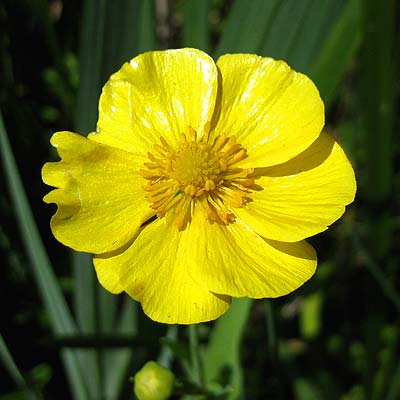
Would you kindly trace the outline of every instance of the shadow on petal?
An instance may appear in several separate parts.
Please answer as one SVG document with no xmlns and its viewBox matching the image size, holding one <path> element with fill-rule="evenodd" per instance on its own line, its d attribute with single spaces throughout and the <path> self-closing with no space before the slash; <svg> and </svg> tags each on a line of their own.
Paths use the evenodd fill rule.
<svg viewBox="0 0 400 400">
<path fill-rule="evenodd" d="M 290 160 L 282 164 L 264 168 L 256 168 L 252 176 L 256 178 L 261 176 L 278 177 L 295 175 L 316 168 L 326 161 L 332 152 L 335 141 L 331 136 L 323 132 L 312 144 L 309 148 Z"/>
<path fill-rule="evenodd" d="M 301 245 L 302 241 L 298 242 L 300 246 L 295 246 L 296 242 L 287 242 L 277 241 L 269 239 L 263 238 L 263 240 L 278 251 L 297 258 L 307 260 L 317 260 L 317 256 L 315 251 L 312 246 L 307 246 L 307 252 L 304 251 L 304 247 Z"/>
</svg>

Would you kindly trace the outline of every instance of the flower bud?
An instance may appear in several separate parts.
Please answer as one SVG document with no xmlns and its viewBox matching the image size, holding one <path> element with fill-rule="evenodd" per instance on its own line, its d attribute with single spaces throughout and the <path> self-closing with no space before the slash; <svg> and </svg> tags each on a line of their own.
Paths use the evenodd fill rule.
<svg viewBox="0 0 400 400">
<path fill-rule="evenodd" d="M 159 365 L 153 361 L 149 361 L 143 366 L 141 370 L 136 373 L 133 379 L 134 381 L 134 392 L 139 400 L 166 400 L 171 396 L 175 377 L 171 371 Z"/>
</svg>

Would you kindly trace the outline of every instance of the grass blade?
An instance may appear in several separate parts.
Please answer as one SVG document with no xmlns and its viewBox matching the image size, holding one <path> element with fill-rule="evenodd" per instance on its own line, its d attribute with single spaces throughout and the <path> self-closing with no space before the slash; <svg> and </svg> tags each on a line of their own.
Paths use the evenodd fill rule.
<svg viewBox="0 0 400 400">
<path fill-rule="evenodd" d="M 114 399 L 118 398 L 124 386 L 127 381 L 127 377 L 129 373 L 129 367 L 134 353 L 132 349 L 116 349 L 118 350 L 109 351 L 104 358 L 105 369 L 104 380 L 105 394 L 106 398 Z M 118 334 L 123 334 L 132 336 L 136 335 L 138 331 L 137 326 L 137 322 L 138 304 L 129 298 L 126 298 L 122 308 L 121 317 L 117 330 Z"/>
<path fill-rule="evenodd" d="M 365 168 L 365 175 L 360 182 L 360 189 L 367 199 L 369 206 L 367 220 L 368 220 L 370 236 L 367 240 L 374 258 L 381 259 L 387 255 L 390 249 L 393 236 L 393 226 L 388 206 L 391 202 L 392 198 L 395 151 L 394 133 L 396 109 L 394 99 L 398 77 L 394 76 L 398 68 L 398 51 L 395 44 L 394 35 L 396 24 L 396 1 L 386 1 L 379 5 L 372 1 L 366 0 L 362 2 L 362 22 L 364 37 L 364 42 L 361 53 L 360 83 L 361 95 L 360 113 L 363 121 L 362 140 L 361 146 L 365 151 L 365 157 L 363 161 Z M 377 214 L 376 210 L 383 210 Z"/>
<path fill-rule="evenodd" d="M 251 308 L 252 300 L 247 298 L 233 299 L 231 309 L 215 323 L 205 355 L 204 364 L 205 377 L 208 384 L 219 381 L 222 373 L 229 372 L 229 382 L 233 389 L 232 395 L 228 398 L 243 398 L 243 383 L 242 370 L 240 364 L 240 346 Z"/>
<path fill-rule="evenodd" d="M 197 48 L 206 52 L 209 52 L 209 26 L 208 21 L 209 1 L 207 0 L 200 1 L 194 0 L 186 0 L 183 5 L 183 12 L 184 16 L 183 25 L 183 44 L 184 46 Z"/>
<path fill-rule="evenodd" d="M 275 58 L 288 60 L 288 56 L 290 53 L 291 47 L 299 46 L 297 39 L 300 30 L 304 28 L 304 19 L 312 4 L 312 0 L 305 0 L 301 1 L 292 1 L 280 2 L 280 6 L 276 10 L 276 12 L 273 16 L 273 22 L 259 49 L 259 53 L 262 55 L 267 55 Z M 309 46 L 309 43 L 301 43 L 300 46 L 305 47 Z"/>
<path fill-rule="evenodd" d="M 299 71 L 304 72 L 308 71 L 315 58 L 321 50 L 321 46 L 325 41 L 343 8 L 344 0 L 313 0 L 303 16 L 303 21 L 290 45 L 290 49 L 287 53 L 287 60 L 289 64 Z"/>
<path fill-rule="evenodd" d="M 233 5 L 227 20 L 226 25 L 222 33 L 220 41 L 213 57 L 217 58 L 221 55 L 227 53 L 238 53 L 242 52 L 251 53 L 258 53 L 268 29 L 273 22 L 273 18 L 277 9 L 279 9 L 281 2 L 280 0 L 272 0 L 268 1 L 262 0 L 252 0 L 248 1 L 236 0 Z"/>
<path fill-rule="evenodd" d="M 5 368 L 9 373 L 18 387 L 22 389 L 25 393 L 26 399 L 31 400 L 37 400 L 41 399 L 41 396 L 37 395 L 34 390 L 30 388 L 16 364 L 6 344 L 2 335 L 0 333 L 0 357 Z"/>
<path fill-rule="evenodd" d="M 75 129 L 78 133 L 86 135 L 94 130 L 96 125 L 98 100 L 103 82 L 101 76 L 103 56 L 104 27 L 105 23 L 107 0 L 86 0 L 83 5 L 83 12 L 80 51 L 79 55 L 80 63 L 80 81 L 77 98 L 77 107 L 75 117 Z M 82 333 L 89 334 L 95 334 L 98 329 L 98 286 L 90 255 L 74 251 L 72 264 L 75 284 L 74 301 L 74 307 L 78 325 Z M 92 398 L 101 398 L 102 389 L 100 371 L 100 352 L 94 349 L 88 349 L 79 351 L 90 394 Z"/>
<path fill-rule="evenodd" d="M 28 201 L 10 146 L 7 136 L 1 112 L 0 113 L 0 147 L 4 170 L 14 207 L 16 216 L 25 248 L 32 265 L 35 279 L 44 305 L 49 315 L 54 334 L 76 334 L 77 330 L 65 300 L 62 293 L 42 242 L 35 222 Z M 80 366 L 74 354 L 69 351 L 64 351 L 63 356 L 71 386 L 74 391 L 74 397 L 79 400 L 87 399 L 86 387 L 82 378 Z"/>
<path fill-rule="evenodd" d="M 328 108 L 335 96 L 338 86 L 349 64 L 358 48 L 361 43 L 360 6 L 359 0 L 350 0 L 346 5 L 331 32 L 316 60 L 310 68 L 309 74 L 316 84 L 319 89 L 322 98 Z"/>
<path fill-rule="evenodd" d="M 137 41 L 135 44 L 135 52 L 130 57 L 130 58 L 134 55 L 147 51 L 153 50 L 158 48 L 156 37 L 156 31 L 154 2 L 146 0 L 141 0 L 139 4 L 139 19 L 137 22 L 138 26 L 138 30 Z"/>
</svg>

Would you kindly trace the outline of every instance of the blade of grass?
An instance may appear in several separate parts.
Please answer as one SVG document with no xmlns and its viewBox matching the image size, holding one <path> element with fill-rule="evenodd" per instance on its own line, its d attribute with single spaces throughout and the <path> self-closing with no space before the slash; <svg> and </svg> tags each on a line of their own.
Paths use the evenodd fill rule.
<svg viewBox="0 0 400 400">
<path fill-rule="evenodd" d="M 75 116 L 75 130 L 79 133 L 85 135 L 94 130 L 97 118 L 97 107 L 101 86 L 101 70 L 103 51 L 104 23 L 106 12 L 106 0 L 86 0 L 83 5 L 83 12 L 80 51 L 79 57 L 80 61 L 80 81 L 77 98 L 77 108 Z M 73 270 L 75 283 L 74 302 L 76 318 L 81 331 L 87 334 L 93 334 L 98 330 L 97 309 L 97 285 L 90 255 L 73 252 Z M 93 349 L 81 350 L 81 360 L 91 396 L 95 398 L 101 398 L 102 388 L 101 384 L 99 352 Z"/>
<path fill-rule="evenodd" d="M 198 1 L 196 0 L 186 0 L 183 4 L 183 13 L 184 17 L 183 22 L 183 44 L 184 46 L 197 48 L 207 52 L 209 51 L 209 26 L 208 22 L 209 0 Z"/>
<path fill-rule="evenodd" d="M 193 382 L 194 382 L 202 388 L 204 384 L 204 372 L 203 365 L 201 361 L 198 333 L 198 325 L 193 324 L 188 326 L 189 340 L 190 358 L 191 370 L 191 374 Z"/>
<path fill-rule="evenodd" d="M 327 108 L 329 107 L 333 100 L 340 82 L 350 62 L 361 43 L 360 6 L 359 0 L 349 0 L 346 4 L 340 16 L 337 20 L 332 30 L 315 62 L 310 67 L 309 73 L 318 88 Z"/>
<path fill-rule="evenodd" d="M 254 0 L 247 2 L 237 0 L 233 5 L 222 33 L 220 42 L 215 53 L 215 58 L 226 52 L 252 52 L 276 58 L 285 58 L 293 68 L 309 74 L 315 80 L 323 98 L 329 107 L 339 83 L 349 63 L 361 42 L 359 0 L 351 0 L 347 2 L 340 0 L 309 0 L 301 2 L 290 0 L 283 2 L 272 0 L 267 2 Z"/>
<path fill-rule="evenodd" d="M 173 361 L 174 355 L 172 351 L 168 345 L 164 344 L 163 343 L 159 356 L 157 360 L 158 364 L 166 368 L 170 368 Z M 172 325 L 168 326 L 167 331 L 165 337 L 167 340 L 172 341 L 176 340 L 178 335 L 178 326 L 176 325 Z"/>
<path fill-rule="evenodd" d="M 365 39 L 362 51 L 363 60 L 362 77 L 362 84 L 363 106 L 366 132 L 365 133 L 365 143 L 368 162 L 366 174 L 367 181 L 364 190 L 368 199 L 372 201 L 385 201 L 391 194 L 391 186 L 393 170 L 393 146 L 392 141 L 393 119 L 393 99 L 395 83 L 394 74 L 394 33 L 396 17 L 394 1 L 387 1 L 380 4 L 369 0 L 362 3 L 363 26 Z M 376 139 L 379 131 L 379 140 Z"/>
<path fill-rule="evenodd" d="M 297 70 L 302 72 L 308 71 L 310 64 L 314 61 L 314 57 L 320 52 L 321 47 L 330 31 L 338 16 L 342 11 L 344 0 L 313 0 L 307 10 L 303 18 L 303 24 L 300 25 L 297 33 L 292 41 L 290 48 L 287 54 L 287 62 Z"/>
<path fill-rule="evenodd" d="M 238 52 L 255 53 L 276 58 L 285 58 L 291 66 L 301 71 L 305 71 L 313 59 L 316 52 L 320 51 L 322 44 L 332 25 L 335 21 L 343 6 L 343 0 L 309 0 L 300 2 L 296 0 L 280 1 L 259 1 L 255 0 L 247 2 L 237 0 L 233 5 L 228 17 L 227 23 L 223 30 L 220 42 L 215 53 L 215 58 L 226 52 Z"/>
<path fill-rule="evenodd" d="M 238 53 L 242 52 L 249 53 L 257 53 L 261 45 L 268 30 L 273 23 L 273 19 L 282 2 L 279 0 L 272 0 L 268 1 L 262 0 L 252 0 L 248 1 L 236 0 L 233 5 L 228 17 L 215 53 L 213 58 L 217 58 L 224 53 Z"/>
<path fill-rule="evenodd" d="M 233 393 L 227 398 L 232 398 L 236 399 L 244 397 L 243 388 L 243 381 L 242 370 L 240 362 L 240 353 L 241 343 L 251 308 L 252 300 L 247 298 L 233 299 L 232 305 L 230 310 L 216 322 L 212 331 L 208 347 L 205 352 L 204 363 L 205 378 L 208 385 L 220 381 L 224 374 L 229 374 L 229 384 L 233 389 Z"/>
<path fill-rule="evenodd" d="M 368 240 L 368 246 L 376 259 L 381 259 L 387 254 L 391 246 L 392 233 L 390 209 L 386 206 L 391 203 L 394 166 L 394 117 L 395 113 L 394 96 L 397 81 L 394 74 L 396 67 L 394 37 L 396 18 L 396 7 L 394 1 L 386 1 L 379 5 L 372 1 L 366 0 L 362 2 L 362 16 L 364 40 L 361 53 L 360 84 L 360 92 L 361 96 L 360 113 L 363 118 L 362 146 L 365 150 L 365 177 L 360 183 L 360 188 L 368 202 L 368 216 L 370 236 Z M 382 210 L 378 214 L 375 210 Z"/>
<path fill-rule="evenodd" d="M 267 329 L 268 349 L 269 353 L 269 357 L 272 363 L 276 365 L 278 361 L 278 340 L 276 330 L 275 322 L 274 307 L 273 300 L 269 299 L 264 300 L 265 307 L 266 323 Z"/>
<path fill-rule="evenodd" d="M 136 54 L 151 50 L 158 48 L 156 37 L 155 10 L 154 6 L 154 2 L 145 0 L 141 0 L 139 7 L 138 34 L 138 39 L 136 43 Z"/>
<path fill-rule="evenodd" d="M 2 335 L 0 333 L 0 357 L 5 368 L 8 372 L 18 387 L 24 391 L 25 395 L 28 400 L 38 400 L 42 397 L 35 393 L 35 392 L 28 384 L 16 364 L 6 344 Z"/>
<path fill-rule="evenodd" d="M 308 74 L 315 81 L 327 108 L 334 97 L 335 91 L 347 68 L 361 42 L 360 27 L 360 9 L 359 0 L 351 0 L 345 3 L 341 0 L 327 0 L 323 2 L 313 0 L 301 2 L 290 0 L 286 2 L 280 2 L 281 6 L 276 8 L 272 16 L 273 24 L 271 29 L 267 31 L 263 41 L 263 46 L 258 53 L 263 55 L 286 59 L 292 67 Z"/>
<path fill-rule="evenodd" d="M 129 374 L 129 367 L 134 353 L 133 349 L 118 349 L 107 353 L 104 359 L 105 372 L 104 377 L 105 397 L 111 399 L 115 399 L 119 398 L 125 383 L 127 382 L 127 377 Z M 121 317 L 117 329 L 118 334 L 128 334 L 131 336 L 136 335 L 138 331 L 137 326 L 137 322 L 138 304 L 129 298 L 126 298 L 122 308 Z"/>
<path fill-rule="evenodd" d="M 10 194 L 24 245 L 33 269 L 35 279 L 44 305 L 49 315 L 52 327 L 55 334 L 76 334 L 77 330 L 59 285 L 56 277 L 45 250 L 32 214 L 26 194 L 12 153 L 3 121 L 2 115 L 0 110 L 0 148 L 5 174 L 9 188 Z M 62 355 L 73 394 L 75 399 L 80 400 L 88 399 L 85 384 L 82 378 L 82 370 L 75 355 L 70 351 L 64 351 Z"/>
<path fill-rule="evenodd" d="M 84 135 L 92 132 L 95 128 L 97 117 L 97 107 L 101 86 L 101 77 L 100 75 L 102 58 L 104 21 L 106 6 L 106 0 L 95 1 L 93 0 L 85 0 L 84 5 L 81 37 L 80 60 L 80 82 L 77 99 L 77 108 L 75 124 L 76 131 Z M 96 329 L 96 309 L 95 278 L 90 255 L 74 252 L 73 255 L 73 264 L 75 280 L 75 311 L 79 326 L 84 333 L 94 333 Z"/>
<path fill-rule="evenodd" d="M 259 49 L 258 50 L 261 55 L 267 55 L 279 59 L 285 59 L 287 60 L 290 53 L 290 48 L 294 45 L 298 46 L 297 37 L 302 26 L 305 16 L 311 5 L 312 0 L 305 0 L 301 1 L 290 1 L 282 2 L 280 7 L 273 17 L 273 22 Z M 309 45 L 308 43 L 301 43 L 301 46 L 305 47 Z"/>
<path fill-rule="evenodd" d="M 103 85 L 113 73 L 117 71 L 124 63 L 143 51 L 154 49 L 155 41 L 154 8 L 153 2 L 142 0 L 120 0 L 116 1 L 108 1 L 106 5 L 102 62 L 101 75 L 101 84 Z"/>
</svg>

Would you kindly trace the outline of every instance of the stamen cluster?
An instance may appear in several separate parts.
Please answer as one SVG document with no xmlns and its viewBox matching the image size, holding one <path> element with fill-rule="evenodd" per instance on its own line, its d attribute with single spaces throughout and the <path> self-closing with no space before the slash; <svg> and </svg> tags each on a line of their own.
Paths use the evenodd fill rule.
<svg viewBox="0 0 400 400">
<path fill-rule="evenodd" d="M 210 144 L 208 140 L 208 131 L 203 137 L 199 139 L 195 130 L 189 126 L 188 134 L 182 133 L 180 145 L 175 150 L 162 136 L 159 144 L 154 145 L 155 153 L 148 153 L 149 162 L 144 163 L 145 168 L 140 171 L 141 175 L 151 182 L 142 188 L 146 191 L 146 199 L 151 203 L 151 207 L 157 211 L 157 217 L 163 217 L 172 208 L 174 224 L 183 231 L 193 216 L 195 207 L 199 206 L 207 220 L 211 223 L 220 223 L 226 225 L 234 221 L 234 215 L 231 209 L 241 207 L 249 200 L 250 189 L 254 186 L 254 180 L 250 176 L 254 170 L 235 167 L 235 164 L 247 157 L 246 152 L 233 136 L 218 135 Z"/>
</svg>

